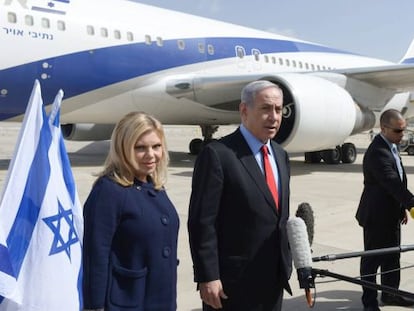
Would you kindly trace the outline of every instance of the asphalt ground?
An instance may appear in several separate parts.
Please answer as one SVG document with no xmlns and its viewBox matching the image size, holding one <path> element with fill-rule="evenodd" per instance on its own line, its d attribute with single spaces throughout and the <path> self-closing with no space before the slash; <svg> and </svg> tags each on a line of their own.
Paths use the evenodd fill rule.
<svg viewBox="0 0 414 311">
<path fill-rule="evenodd" d="M 313 209 L 315 220 L 315 231 L 311 256 L 316 257 L 332 254 L 354 253 L 363 250 L 362 231 L 354 217 L 363 185 L 362 168 L 361 164 L 364 151 L 369 143 L 369 134 L 361 134 L 352 137 L 348 140 L 356 145 L 358 153 L 357 161 L 352 164 L 328 165 L 323 163 L 317 164 L 305 164 L 303 155 L 291 154 L 291 214 L 295 213 L 299 203 L 308 202 Z M 191 139 L 202 136 L 198 127 L 188 126 L 165 126 L 170 157 L 169 177 L 167 185 L 167 191 L 179 214 L 181 223 L 179 235 L 179 252 L 180 264 L 178 268 L 178 311 L 201 311 L 201 303 L 193 281 L 192 266 L 189 250 L 186 226 L 192 174 L 195 157 L 188 153 L 188 145 Z M 95 174 L 101 170 L 109 145 L 108 141 L 94 142 L 77 142 L 65 141 L 81 202 L 83 204 L 95 179 Z M 335 310 L 362 310 L 361 299 L 361 287 L 348 281 L 340 281 L 336 278 L 326 277 L 316 277 L 316 289 L 311 293 L 316 295 L 314 310 L 330 311 Z M 20 127 L 20 123 L 0 123 L 0 187 L 2 188 Z M 313 267 L 348 277 L 357 277 L 359 273 L 359 257 L 329 261 L 314 262 Z M 400 289 L 414 294 L 414 251 L 406 251 L 401 253 L 402 276 Z M 290 281 L 294 296 L 285 295 L 283 310 L 288 311 L 310 309 L 307 305 L 303 289 L 299 288 L 295 272 Z M 409 188 L 414 192 L 414 157 L 403 153 L 401 156 L 408 176 Z M 414 219 L 409 219 L 409 223 L 402 230 L 402 244 L 410 247 L 414 242 Z M 220 137 L 233 130 L 235 126 L 226 126 L 220 128 L 214 137 Z M 382 311 L 407 310 L 410 308 L 385 306 L 380 306 Z"/>
</svg>

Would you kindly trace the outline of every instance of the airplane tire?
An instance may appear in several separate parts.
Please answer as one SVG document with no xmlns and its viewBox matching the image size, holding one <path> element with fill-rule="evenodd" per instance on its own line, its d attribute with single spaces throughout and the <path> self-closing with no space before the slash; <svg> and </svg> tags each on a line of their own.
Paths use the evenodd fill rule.
<svg viewBox="0 0 414 311">
<path fill-rule="evenodd" d="M 414 146 L 411 146 L 406 149 L 406 150 L 409 156 L 410 155 L 414 155 Z"/>
<path fill-rule="evenodd" d="M 321 151 L 322 158 L 326 164 L 339 164 L 341 160 L 341 150 L 340 146 L 337 146 L 337 147 L 333 149 L 329 149 Z"/>
<path fill-rule="evenodd" d="M 314 151 L 316 152 L 305 152 L 305 163 L 311 163 L 313 164 L 320 163 L 322 159 L 319 151 Z"/>
<path fill-rule="evenodd" d="M 356 159 L 357 155 L 357 151 L 355 145 L 352 143 L 344 143 L 341 147 L 341 155 L 342 163 L 354 163 Z"/>
<path fill-rule="evenodd" d="M 190 154 L 194 155 L 198 155 L 202 149 L 203 147 L 203 140 L 198 138 L 191 140 L 190 145 L 189 143 L 189 148 Z"/>
</svg>

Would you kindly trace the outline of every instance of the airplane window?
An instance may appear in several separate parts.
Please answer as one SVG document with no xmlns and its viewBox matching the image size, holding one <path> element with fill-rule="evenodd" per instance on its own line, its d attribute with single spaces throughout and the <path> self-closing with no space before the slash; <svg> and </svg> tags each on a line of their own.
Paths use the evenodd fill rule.
<svg viewBox="0 0 414 311">
<path fill-rule="evenodd" d="M 264 55 L 264 59 L 266 63 L 269 63 L 269 56 L 268 55 Z"/>
<path fill-rule="evenodd" d="M 235 47 L 236 51 L 236 55 L 237 57 L 242 59 L 246 55 L 245 50 L 242 46 L 237 46 Z"/>
<path fill-rule="evenodd" d="M 314 71 L 315 69 L 315 65 L 313 64 L 311 64 L 311 70 Z"/>
<path fill-rule="evenodd" d="M 134 36 L 132 32 L 127 32 L 127 40 L 129 41 L 133 41 L 134 40 Z"/>
<path fill-rule="evenodd" d="M 29 26 L 33 26 L 34 24 L 33 16 L 29 15 L 26 15 L 25 18 L 25 24 Z"/>
<path fill-rule="evenodd" d="M 16 23 L 17 22 L 17 18 L 15 13 L 9 12 L 8 15 L 8 22 L 12 23 Z"/>
<path fill-rule="evenodd" d="M 64 31 L 65 30 L 66 30 L 65 22 L 63 21 L 59 21 L 61 20 L 57 21 L 57 26 L 58 30 Z"/>
<path fill-rule="evenodd" d="M 308 70 L 309 70 L 309 64 L 307 63 L 305 63 L 305 69 Z"/>
<path fill-rule="evenodd" d="M 294 60 L 292 60 L 292 66 L 295 67 L 296 67 L 296 61 Z"/>
<path fill-rule="evenodd" d="M 198 43 L 198 51 L 201 53 L 205 53 L 205 45 L 202 43 Z"/>
<path fill-rule="evenodd" d="M 121 32 L 118 30 L 114 30 L 114 37 L 117 39 L 121 39 Z"/>
<path fill-rule="evenodd" d="M 208 44 L 207 48 L 209 56 L 210 55 L 214 55 L 215 51 L 214 50 L 214 46 L 210 44 Z"/>
<path fill-rule="evenodd" d="M 87 34 L 90 35 L 94 35 L 95 33 L 94 27 L 92 25 L 88 25 L 87 28 Z"/>
<path fill-rule="evenodd" d="M 163 46 L 163 39 L 161 37 L 157 37 L 156 40 L 157 44 L 159 47 Z"/>
<path fill-rule="evenodd" d="M 255 61 L 259 61 L 260 60 L 260 56 L 261 52 L 257 49 L 252 49 L 251 52 L 254 57 Z"/>
<path fill-rule="evenodd" d="M 279 58 L 279 64 L 282 65 L 283 65 L 284 61 L 283 62 L 283 58 Z"/>
<path fill-rule="evenodd" d="M 276 58 L 274 57 L 272 57 L 272 63 L 275 64 L 276 64 Z"/>
<path fill-rule="evenodd" d="M 178 40 L 177 43 L 178 47 L 180 50 L 184 50 L 185 48 L 185 44 L 184 40 Z"/>
<path fill-rule="evenodd" d="M 108 37 L 108 29 L 106 28 L 101 28 L 100 31 L 101 36 L 104 37 Z"/>
<path fill-rule="evenodd" d="M 321 69 L 319 64 L 318 66 L 317 64 L 317 70 L 319 71 Z"/>
<path fill-rule="evenodd" d="M 286 59 L 285 64 L 286 62 L 286 66 L 290 66 L 290 60 L 288 59 Z"/>
<path fill-rule="evenodd" d="M 151 40 L 151 36 L 149 35 L 145 35 L 145 42 L 147 45 L 151 45 L 152 41 Z"/>
<path fill-rule="evenodd" d="M 299 68 L 303 68 L 303 65 L 301 61 L 298 62 Z"/>
<path fill-rule="evenodd" d="M 50 28 L 50 23 L 49 19 L 45 18 L 42 18 L 41 23 L 43 28 Z"/>
</svg>

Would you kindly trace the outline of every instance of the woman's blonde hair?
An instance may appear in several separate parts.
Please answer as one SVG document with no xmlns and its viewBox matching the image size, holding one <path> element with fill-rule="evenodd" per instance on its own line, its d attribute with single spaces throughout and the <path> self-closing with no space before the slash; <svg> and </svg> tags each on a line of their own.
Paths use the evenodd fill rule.
<svg viewBox="0 0 414 311">
<path fill-rule="evenodd" d="M 152 116 L 142 112 L 131 112 L 124 116 L 116 125 L 112 133 L 109 152 L 104 165 L 104 169 L 98 176 L 107 175 L 118 183 L 124 186 L 129 186 L 133 184 L 135 176 L 134 172 L 139 169 L 139 165 L 136 161 L 134 148 L 136 143 L 143 135 L 153 131 L 157 134 L 161 141 L 162 156 L 153 174 L 150 176 L 156 189 L 161 189 L 165 184 L 167 176 L 167 169 L 169 158 L 164 131 L 161 123 Z"/>
</svg>

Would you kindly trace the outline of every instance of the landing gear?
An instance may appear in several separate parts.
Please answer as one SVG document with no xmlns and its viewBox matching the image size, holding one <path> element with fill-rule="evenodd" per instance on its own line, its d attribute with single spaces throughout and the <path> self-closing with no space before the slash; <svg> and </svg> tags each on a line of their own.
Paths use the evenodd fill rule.
<svg viewBox="0 0 414 311">
<path fill-rule="evenodd" d="M 190 145 L 189 143 L 189 148 L 190 154 L 195 155 L 199 154 L 202 149 L 204 144 L 202 139 L 198 138 L 191 140 Z"/>
<path fill-rule="evenodd" d="M 313 152 L 305 152 L 305 163 L 311 163 L 313 164 L 320 163 L 322 159 L 321 154 L 321 152 L 317 151 Z"/>
<path fill-rule="evenodd" d="M 341 157 L 342 163 L 354 163 L 356 159 L 357 155 L 357 151 L 355 145 L 351 143 L 346 143 L 342 145 L 341 149 Z"/>
<path fill-rule="evenodd" d="M 357 151 L 355 145 L 352 143 L 346 143 L 341 146 L 337 146 L 333 149 L 328 149 L 320 151 L 310 152 L 305 152 L 305 163 L 320 163 L 322 159 L 326 164 L 339 164 L 342 160 L 342 163 L 354 163 L 356 159 L 357 155 Z"/>
<path fill-rule="evenodd" d="M 213 134 L 218 130 L 219 126 L 217 125 L 200 125 L 202 133 L 202 135 L 204 138 L 204 140 L 197 138 L 190 141 L 189 148 L 190 154 L 195 155 L 199 154 L 203 147 L 207 144 L 213 140 Z"/>
<path fill-rule="evenodd" d="M 340 146 L 336 146 L 334 149 L 330 149 L 324 150 L 321 152 L 322 159 L 323 159 L 325 163 L 330 164 L 339 164 L 341 160 L 341 148 Z"/>
</svg>

